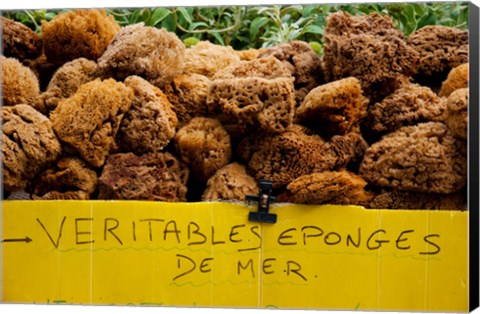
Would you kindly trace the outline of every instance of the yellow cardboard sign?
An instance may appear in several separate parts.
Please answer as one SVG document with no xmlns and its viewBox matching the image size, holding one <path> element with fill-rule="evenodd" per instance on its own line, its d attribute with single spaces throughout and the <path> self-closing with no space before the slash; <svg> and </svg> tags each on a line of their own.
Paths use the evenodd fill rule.
<svg viewBox="0 0 480 314">
<path fill-rule="evenodd" d="M 3 275 L 2 302 L 22 303 L 113 304 L 263 308 L 267 307 L 286 308 L 435 311 L 468 311 L 468 212 L 367 210 L 353 206 L 329 206 L 273 205 L 273 212 L 279 215 L 276 225 L 248 222 L 248 212 L 256 208 L 234 203 L 181 203 L 90 201 L 4 201 L 2 245 Z"/>
</svg>

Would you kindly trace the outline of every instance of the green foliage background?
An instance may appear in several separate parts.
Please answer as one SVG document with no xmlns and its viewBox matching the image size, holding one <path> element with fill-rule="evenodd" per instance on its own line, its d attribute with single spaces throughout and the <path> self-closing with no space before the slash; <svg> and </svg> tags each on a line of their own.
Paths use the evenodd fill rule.
<svg viewBox="0 0 480 314">
<path fill-rule="evenodd" d="M 466 29 L 468 16 L 468 2 L 436 2 L 434 3 L 396 3 L 374 4 L 331 4 L 291 5 L 208 7 L 168 7 L 133 9 L 107 9 L 107 13 L 112 15 L 121 26 L 142 22 L 149 26 L 166 29 L 175 33 L 189 46 L 194 44 L 199 40 L 208 40 L 216 44 L 229 45 L 238 50 L 253 48 L 268 47 L 293 40 L 305 40 L 321 55 L 323 33 L 327 17 L 330 13 L 342 10 L 354 14 L 368 14 L 372 12 L 390 16 L 395 20 L 397 27 L 407 35 L 424 26 L 436 24 Z M 52 11 L 40 10 L 24 10 L 13 12 L 4 12 L 5 16 L 20 21 L 37 32 L 41 32 L 41 20 L 48 21 L 63 10 Z"/>
</svg>

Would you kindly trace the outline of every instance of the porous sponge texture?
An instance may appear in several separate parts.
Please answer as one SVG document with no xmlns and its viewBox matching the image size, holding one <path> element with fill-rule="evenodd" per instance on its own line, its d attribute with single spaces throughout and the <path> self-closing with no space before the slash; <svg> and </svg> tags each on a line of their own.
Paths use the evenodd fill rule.
<svg viewBox="0 0 480 314">
<path fill-rule="evenodd" d="M 419 123 L 415 126 L 407 126 L 386 135 L 380 140 L 367 149 L 359 170 L 359 175 L 372 184 L 378 186 L 398 189 L 404 191 L 422 192 L 447 194 L 459 191 L 465 186 L 467 173 L 467 161 L 462 144 L 456 141 L 455 137 L 445 124 L 438 122 Z"/>
<path fill-rule="evenodd" d="M 130 76 L 124 82 L 126 86 L 131 88 L 134 94 L 131 106 L 123 117 L 117 136 L 118 141 L 125 150 L 141 154 L 149 152 L 159 152 L 166 147 L 175 134 L 178 121 L 175 113 L 172 109 L 171 103 L 161 90 L 140 77 L 136 76 Z"/>
<path fill-rule="evenodd" d="M 179 154 L 182 161 L 192 169 L 192 176 L 201 182 L 205 182 L 218 170 L 230 162 L 232 151 L 230 139 L 229 135 L 218 120 L 210 118 L 195 117 L 186 125 L 177 131 L 174 141 L 176 149 Z"/>
<path fill-rule="evenodd" d="M 202 196 L 202 200 L 233 200 L 246 201 L 246 195 L 258 195 L 259 189 L 256 180 L 246 172 L 246 168 L 242 165 L 236 162 L 224 166 L 220 169 L 207 181 L 207 185 Z"/>
</svg>

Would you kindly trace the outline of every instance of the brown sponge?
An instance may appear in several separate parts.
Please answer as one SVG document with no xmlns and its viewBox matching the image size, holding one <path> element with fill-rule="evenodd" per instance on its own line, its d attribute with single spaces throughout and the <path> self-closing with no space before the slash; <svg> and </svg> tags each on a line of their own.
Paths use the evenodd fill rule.
<svg viewBox="0 0 480 314">
<path fill-rule="evenodd" d="M 346 171 L 329 171 L 309 174 L 299 177 L 288 184 L 286 192 L 279 195 L 277 201 L 283 202 L 286 201 L 294 203 L 309 204 L 326 204 L 349 205 L 357 205 L 364 206 L 369 204 L 373 197 L 373 193 L 366 191 L 365 188 L 367 182 L 353 173 Z"/>
<path fill-rule="evenodd" d="M 287 131 L 276 135 L 269 135 L 255 134 L 244 139 L 238 146 L 238 157 L 248 165 L 249 172 L 258 180 L 262 179 L 272 181 L 274 189 L 284 187 L 298 177 L 315 172 L 320 172 L 345 168 L 349 163 L 360 160 L 366 148 L 366 143 L 358 133 L 350 133 L 344 136 L 335 136 L 328 142 L 302 127 L 295 125 Z"/>
<path fill-rule="evenodd" d="M 240 58 L 232 48 L 233 47 L 216 45 L 208 41 L 202 41 L 197 44 L 185 50 L 185 65 L 183 71 L 186 74 L 200 74 L 210 78 L 218 71 L 223 69 L 232 64 L 240 61 Z"/>
<path fill-rule="evenodd" d="M 245 78 L 219 79 L 212 82 L 210 93 L 207 103 L 212 106 L 218 106 L 228 118 L 233 120 L 240 131 L 244 131 L 258 126 L 268 132 L 275 133 L 279 133 L 284 131 L 291 125 L 293 121 L 295 101 L 294 97 L 293 78 L 282 77 L 274 79 L 267 79 L 259 77 L 247 77 Z"/>
<path fill-rule="evenodd" d="M 461 193 L 447 194 L 427 193 L 392 190 L 383 190 L 380 194 L 376 195 L 369 205 L 370 208 L 381 209 L 411 209 L 434 210 L 466 210 L 466 200 Z"/>
<path fill-rule="evenodd" d="M 467 160 L 462 148 L 445 124 L 438 122 L 420 123 L 415 126 L 407 126 L 387 135 L 367 149 L 358 173 L 369 182 L 377 186 L 394 188 L 400 190 L 406 191 L 436 193 L 448 194 L 461 190 L 466 183 L 467 173 Z"/>
<path fill-rule="evenodd" d="M 418 59 L 418 52 L 408 45 L 402 32 L 396 29 L 393 20 L 387 16 L 381 16 L 376 13 L 355 16 L 339 11 L 328 16 L 324 34 L 324 53 L 323 60 L 326 80 L 328 82 L 351 76 L 358 78 L 361 82 L 363 91 L 368 98 L 380 99 L 389 93 L 396 79 L 400 75 L 410 76 L 414 72 Z"/>
<path fill-rule="evenodd" d="M 323 135 L 330 136 L 338 134 L 343 135 L 359 127 L 359 122 L 366 116 L 366 112 L 368 101 L 362 94 L 360 83 L 355 77 L 349 77 L 317 87 L 311 90 L 297 109 L 296 116 L 300 122 L 305 124 L 311 128 L 319 130 Z"/>
<path fill-rule="evenodd" d="M 227 165 L 218 170 L 207 182 L 207 186 L 202 196 L 202 200 L 238 200 L 243 201 L 246 199 L 246 195 L 257 195 L 259 191 L 258 186 L 254 178 L 247 174 L 244 166 L 236 162 Z"/>
<path fill-rule="evenodd" d="M 3 103 L 3 106 L 13 106 L 19 104 L 27 104 L 35 107 L 35 101 L 40 92 L 39 87 L 39 81 L 33 72 L 27 67 L 22 65 L 17 59 L 4 57 L 0 55 L 1 70 L 1 91 Z"/>
<path fill-rule="evenodd" d="M 3 185 L 5 190 L 9 192 L 23 189 L 31 179 L 51 163 L 55 161 L 59 155 L 61 150 L 60 144 L 53 130 L 51 122 L 43 115 L 30 106 L 26 105 L 18 105 L 10 107 L 2 107 L 2 143 Z"/>
<path fill-rule="evenodd" d="M 79 58 L 66 63 L 59 68 L 54 74 L 49 83 L 45 92 L 41 94 L 36 103 L 36 106 L 41 112 L 48 113 L 56 108 L 60 100 L 67 98 L 74 94 L 80 86 L 93 80 L 98 77 L 98 67 L 96 62 L 83 58 Z"/>
<path fill-rule="evenodd" d="M 198 74 L 180 74 L 182 75 L 176 76 L 170 84 L 163 86 L 163 91 L 172 105 L 172 108 L 176 114 L 179 122 L 178 125 L 179 128 L 187 124 L 193 117 L 208 116 L 211 112 L 215 111 L 213 107 L 207 106 L 207 98 L 210 88 L 210 79 L 204 75 Z"/>
<path fill-rule="evenodd" d="M 92 60 L 96 60 L 102 55 L 112 39 L 121 28 L 114 20 L 112 16 L 107 16 L 104 10 L 88 10 L 82 9 L 59 14 L 49 22 L 42 20 L 42 37 L 44 45 L 44 51 L 49 61 L 56 63 L 64 63 L 82 57 Z"/>
<path fill-rule="evenodd" d="M 162 91 L 145 80 L 137 76 L 130 76 L 124 82 L 126 86 L 131 88 L 134 94 L 132 105 L 123 117 L 117 136 L 118 141 L 125 150 L 140 154 L 148 152 L 159 152 L 166 147 L 175 134 L 176 128 L 178 121 L 175 113 L 172 109 L 169 101 Z"/>
<path fill-rule="evenodd" d="M 181 160 L 189 166 L 193 177 L 201 182 L 205 182 L 218 170 L 230 162 L 232 152 L 231 149 L 230 137 L 218 120 L 210 118 L 196 117 L 191 120 L 188 124 L 180 129 L 176 134 L 174 140 L 176 149 L 181 156 Z"/>
<path fill-rule="evenodd" d="M 149 153 L 139 156 L 137 156 L 132 153 L 116 154 L 110 155 L 103 169 L 102 174 L 98 181 L 99 193 L 98 199 L 137 200 L 144 200 L 174 202 L 181 202 L 186 201 L 186 184 L 188 177 L 188 169 L 178 161 L 175 157 L 168 153 Z"/>
<path fill-rule="evenodd" d="M 110 150 L 114 147 L 115 141 L 115 137 L 125 112 L 129 109 L 133 96 L 133 92 L 122 83 L 116 82 L 112 79 L 103 81 L 97 79 L 81 86 L 74 95 L 61 101 L 55 110 L 51 112 L 50 118 L 53 124 L 54 129 L 60 139 L 74 149 L 79 152 L 82 157 L 93 166 L 98 167 L 103 165 Z"/>
<path fill-rule="evenodd" d="M 229 66 L 218 72 L 213 76 L 212 80 L 223 79 L 228 79 L 252 77 L 259 77 L 269 79 L 273 79 L 281 77 L 289 78 L 292 77 L 289 69 L 280 61 L 272 56 L 268 56 L 248 61 L 241 61 Z"/>
<path fill-rule="evenodd" d="M 371 131 L 380 134 L 392 132 L 404 126 L 413 125 L 423 122 L 436 121 L 441 121 L 446 109 L 445 102 L 433 92 L 430 88 L 409 82 L 405 82 L 391 94 L 385 98 L 380 102 L 376 103 L 369 108 L 368 115 L 368 123 Z"/>
<path fill-rule="evenodd" d="M 177 75 L 182 71 L 184 64 L 185 46 L 175 33 L 169 32 L 165 29 L 159 29 L 145 26 L 142 22 L 124 27 L 120 30 L 112 40 L 102 56 L 98 60 L 98 64 L 104 76 L 112 76 L 118 79 L 124 79 L 131 75 L 137 75 L 147 80 L 155 86 L 160 87 L 164 84 L 168 83 Z"/>
<path fill-rule="evenodd" d="M 443 80 L 451 69 L 460 65 L 468 62 L 468 32 L 451 27 L 436 25 L 430 25 L 422 28 L 411 34 L 408 39 L 408 44 L 418 52 L 420 57 L 419 62 L 416 68 L 416 74 L 436 80 Z"/>
<path fill-rule="evenodd" d="M 447 97 L 454 91 L 461 88 L 466 88 L 470 85 L 468 84 L 469 80 L 469 63 L 464 63 L 452 69 L 449 73 L 446 80 L 442 82 L 441 88 L 439 92 L 439 96 Z"/>
<path fill-rule="evenodd" d="M 295 79 L 294 85 L 297 104 L 301 103 L 310 90 L 319 85 L 324 83 L 324 76 L 322 66 L 322 62 L 319 56 L 313 50 L 308 43 L 298 40 L 265 49 L 258 57 L 273 56 L 283 62 Z"/>
<path fill-rule="evenodd" d="M 451 93 L 446 102 L 447 106 L 446 115 L 446 123 L 452 133 L 459 138 L 464 140 L 468 140 L 468 120 L 469 88 L 462 88 L 458 89 Z"/>
<path fill-rule="evenodd" d="M 2 31 L 2 41 L 3 55 L 7 57 L 12 57 L 20 60 L 37 58 L 42 53 L 42 42 L 40 36 L 35 32 L 23 24 L 4 17 L 0 15 L 0 28 Z"/>
<path fill-rule="evenodd" d="M 85 200 L 90 199 L 90 195 L 95 191 L 97 179 L 97 175 L 95 171 L 90 168 L 85 162 L 78 158 L 74 157 L 64 157 L 59 160 L 54 167 L 48 169 L 42 173 L 34 180 L 33 187 L 33 192 L 32 199 L 52 200 L 59 199 L 74 199 Z"/>
</svg>

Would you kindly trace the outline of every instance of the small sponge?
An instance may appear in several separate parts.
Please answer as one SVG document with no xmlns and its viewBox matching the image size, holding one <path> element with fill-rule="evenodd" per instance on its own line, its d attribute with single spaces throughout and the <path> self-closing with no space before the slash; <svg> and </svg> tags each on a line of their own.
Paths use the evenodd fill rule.
<svg viewBox="0 0 480 314">
<path fill-rule="evenodd" d="M 464 63 L 452 69 L 448 75 L 446 80 L 442 84 L 441 88 L 439 92 L 439 96 L 447 97 L 454 91 L 461 88 L 466 88 L 470 85 L 468 84 L 469 80 L 469 63 Z"/>
<path fill-rule="evenodd" d="M 175 145 L 176 149 L 181 156 L 181 160 L 190 167 L 193 177 L 201 182 L 205 182 L 218 170 L 230 162 L 232 152 L 231 149 L 230 137 L 218 120 L 209 118 L 195 117 L 188 124 L 180 129 L 175 136 Z"/>
<path fill-rule="evenodd" d="M 258 186 L 254 178 L 247 174 L 244 166 L 236 162 L 227 165 L 218 170 L 207 182 L 207 186 L 202 196 L 202 200 L 238 200 L 243 201 L 246 199 L 246 195 L 257 195 L 259 191 Z"/>
<path fill-rule="evenodd" d="M 4 106 L 13 106 L 19 104 L 25 104 L 35 106 L 35 102 L 40 93 L 39 82 L 34 73 L 27 67 L 21 64 L 17 59 L 0 56 L 1 70 L 1 91 L 3 103 Z"/>
<path fill-rule="evenodd" d="M 362 94 L 360 83 L 355 77 L 349 77 L 317 87 L 310 91 L 296 112 L 296 116 L 301 122 L 314 129 L 319 129 L 323 135 L 330 136 L 339 134 L 343 135 L 355 129 L 359 129 L 359 123 L 362 118 L 366 116 L 366 112 L 368 101 Z"/>
</svg>

